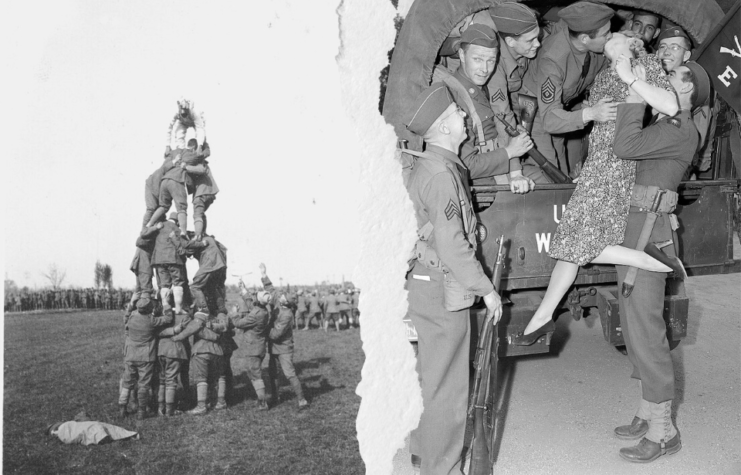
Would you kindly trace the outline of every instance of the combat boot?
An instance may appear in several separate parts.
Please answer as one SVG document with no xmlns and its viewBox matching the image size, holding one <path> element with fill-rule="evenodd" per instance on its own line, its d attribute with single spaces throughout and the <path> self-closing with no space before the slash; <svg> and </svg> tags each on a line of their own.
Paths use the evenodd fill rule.
<svg viewBox="0 0 741 475">
<path fill-rule="evenodd" d="M 191 415 L 201 415 L 207 413 L 207 408 L 205 404 L 206 403 L 203 403 L 199 402 L 197 406 L 194 408 L 188 411 L 186 411 L 186 414 Z"/>
<path fill-rule="evenodd" d="M 140 405 L 138 410 L 137 411 L 136 419 L 139 420 L 143 420 L 149 417 L 149 413 L 145 407 Z"/>
<path fill-rule="evenodd" d="M 648 421 L 635 416 L 631 424 L 617 427 L 614 430 L 616 437 L 623 440 L 636 440 L 644 436 L 648 431 Z"/>
<path fill-rule="evenodd" d="M 616 437 L 623 440 L 637 440 L 644 436 L 648 430 L 648 421 L 651 417 L 650 410 L 650 403 L 643 398 L 642 384 L 641 380 L 638 380 L 638 392 L 641 396 L 639 407 L 631 424 L 617 427 L 614 430 Z"/>
<path fill-rule="evenodd" d="M 262 411 L 266 411 L 269 410 L 269 406 L 267 401 L 264 399 L 258 399 L 258 410 Z"/>
<path fill-rule="evenodd" d="M 645 437 L 636 446 L 620 449 L 619 454 L 622 458 L 631 462 L 642 463 L 648 463 L 653 461 L 663 455 L 670 455 L 678 452 L 681 448 L 680 432 L 674 427 L 671 417 L 671 410 L 672 400 L 660 403 L 649 403 L 650 414 L 650 418 L 648 422 L 648 430 Z"/>
</svg>

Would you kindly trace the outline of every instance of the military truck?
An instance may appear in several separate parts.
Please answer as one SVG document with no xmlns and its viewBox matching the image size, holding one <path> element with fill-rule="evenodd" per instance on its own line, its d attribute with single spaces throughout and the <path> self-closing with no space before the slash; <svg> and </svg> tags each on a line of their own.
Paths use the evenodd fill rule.
<svg viewBox="0 0 741 475">
<path fill-rule="evenodd" d="M 531 347 L 509 345 L 509 337 L 523 331 L 545 293 L 555 261 L 547 255 L 551 238 L 574 189 L 574 184 L 539 184 L 534 191 L 524 195 L 510 193 L 508 185 L 472 186 L 472 193 L 479 220 L 478 236 L 480 257 L 487 272 L 491 275 L 497 254 L 497 237 L 505 235 L 507 250 L 500 293 L 512 303 L 505 306 L 499 329 L 499 357 L 549 352 L 550 339 L 544 336 Z M 694 180 L 682 182 L 679 189 L 680 201 L 675 212 L 680 222 L 678 250 L 689 276 L 741 272 L 741 261 L 733 259 L 734 220 L 738 223 L 739 175 L 733 164 L 731 148 L 731 134 L 739 134 L 738 118 L 730 107 L 719 98 L 712 167 Z M 400 140 L 406 141 L 410 149 L 421 150 L 421 140 L 407 131 L 402 123 L 405 112 L 419 93 L 430 84 L 439 49 L 452 28 L 466 16 L 495 4 L 500 0 L 416 0 L 404 18 L 391 59 L 382 112 L 387 122 L 393 125 Z M 580 269 L 574 285 L 562 305 L 578 321 L 586 308 L 598 309 L 605 340 L 617 347 L 624 344 L 620 326 L 616 269 L 609 265 L 588 265 Z M 723 17 L 724 12 L 714 0 L 613 0 L 605 3 L 614 8 L 639 8 L 652 11 L 682 26 L 697 44 L 701 44 Z M 672 348 L 686 335 L 689 304 L 683 281 L 668 279 L 666 288 L 664 313 Z M 542 13 L 554 5 L 563 6 L 573 2 L 525 1 L 526 5 Z M 417 334 L 407 318 L 407 335 L 413 343 Z M 482 307 L 474 307 L 472 312 L 480 317 L 486 310 Z"/>
</svg>

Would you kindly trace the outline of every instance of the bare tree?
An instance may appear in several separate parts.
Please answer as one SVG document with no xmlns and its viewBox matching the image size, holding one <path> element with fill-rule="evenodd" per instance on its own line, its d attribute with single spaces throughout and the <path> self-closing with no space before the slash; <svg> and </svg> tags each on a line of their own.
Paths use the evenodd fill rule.
<svg viewBox="0 0 741 475">
<path fill-rule="evenodd" d="M 112 269 L 110 265 L 106 264 L 102 266 L 101 276 L 103 285 L 107 287 L 111 291 L 113 287 L 112 280 Z"/>
<path fill-rule="evenodd" d="M 66 276 L 66 271 L 58 268 L 56 264 L 50 264 L 47 273 L 41 273 L 49 282 L 53 290 L 59 290 Z"/>
<path fill-rule="evenodd" d="M 102 271 L 103 265 L 101 264 L 99 260 L 95 262 L 94 277 L 94 283 L 96 288 L 100 288 L 100 287 L 103 283 L 103 281 L 102 276 L 103 278 Z"/>
</svg>

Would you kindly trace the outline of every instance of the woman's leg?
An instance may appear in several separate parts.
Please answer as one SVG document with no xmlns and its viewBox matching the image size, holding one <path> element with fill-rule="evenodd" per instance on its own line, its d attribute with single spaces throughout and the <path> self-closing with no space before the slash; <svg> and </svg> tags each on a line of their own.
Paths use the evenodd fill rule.
<svg viewBox="0 0 741 475">
<path fill-rule="evenodd" d="M 525 329 L 524 335 L 528 335 L 542 326 L 550 320 L 559 303 L 573 283 L 576 277 L 579 266 L 574 263 L 559 260 L 554 268 L 546 293 L 539 307 Z"/>
<path fill-rule="evenodd" d="M 654 272 L 672 272 L 672 269 L 650 256 L 644 252 L 618 245 L 617 246 L 609 245 L 590 263 L 599 264 L 609 264 L 630 266 Z"/>
</svg>

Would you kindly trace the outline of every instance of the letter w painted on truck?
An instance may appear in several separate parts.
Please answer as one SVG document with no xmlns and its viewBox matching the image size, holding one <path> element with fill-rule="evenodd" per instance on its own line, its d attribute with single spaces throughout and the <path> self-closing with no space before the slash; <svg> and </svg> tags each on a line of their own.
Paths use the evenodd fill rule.
<svg viewBox="0 0 741 475">
<path fill-rule="evenodd" d="M 535 233 L 536 241 L 537 245 L 538 253 L 549 252 L 549 248 L 551 237 L 551 233 Z M 560 223 L 561 218 L 566 207 L 566 205 L 562 203 L 560 213 L 559 212 L 559 205 L 553 205 L 553 219 L 556 224 Z"/>
</svg>

